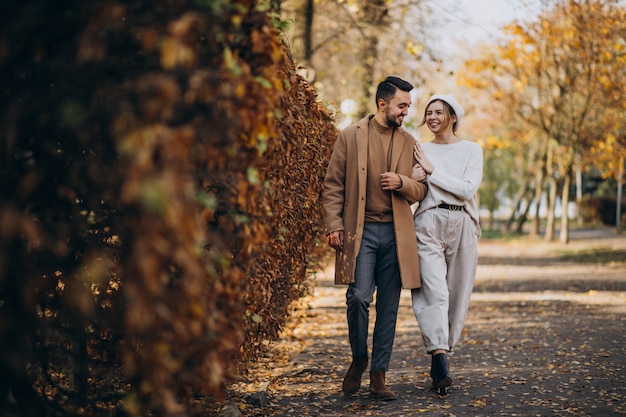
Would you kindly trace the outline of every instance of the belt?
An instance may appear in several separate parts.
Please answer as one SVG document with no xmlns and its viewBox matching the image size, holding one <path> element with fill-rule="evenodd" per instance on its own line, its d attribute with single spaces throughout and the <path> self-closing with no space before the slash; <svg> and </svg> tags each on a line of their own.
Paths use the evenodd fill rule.
<svg viewBox="0 0 626 417">
<path fill-rule="evenodd" d="M 464 210 L 464 206 L 456 205 L 451 205 L 443 203 L 437 206 L 437 208 L 439 208 L 446 209 L 452 211 L 459 211 Z"/>
</svg>

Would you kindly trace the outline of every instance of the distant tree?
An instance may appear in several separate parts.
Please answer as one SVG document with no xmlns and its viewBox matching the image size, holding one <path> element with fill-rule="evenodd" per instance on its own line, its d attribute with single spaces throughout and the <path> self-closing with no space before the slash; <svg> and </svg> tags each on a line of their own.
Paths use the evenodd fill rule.
<svg viewBox="0 0 626 417">
<path fill-rule="evenodd" d="M 550 185 L 548 219 L 545 238 L 551 241 L 554 231 L 554 221 L 557 193 L 560 189 L 563 212 L 560 240 L 568 242 L 568 205 L 570 184 L 577 156 L 587 153 L 590 148 L 613 131 L 613 127 L 606 123 L 606 109 L 612 106 L 606 98 L 606 86 L 614 71 L 623 72 L 616 64 L 615 53 L 623 53 L 624 7 L 612 1 L 581 1 L 567 0 L 550 2 L 549 6 L 535 22 L 515 23 L 507 27 L 508 41 L 489 58 L 468 62 L 466 82 L 470 85 L 484 85 L 486 79 L 493 96 L 512 117 L 514 122 L 536 132 L 537 147 L 543 151 L 536 154 L 537 174 L 536 186 L 541 187 L 544 181 L 542 177 L 544 171 Z M 624 96 L 616 100 L 624 103 Z"/>
<path fill-rule="evenodd" d="M 500 208 L 503 200 L 512 200 L 514 197 L 515 188 L 521 179 L 513 173 L 519 173 L 520 171 L 514 168 L 516 163 L 514 150 L 517 148 L 514 143 L 503 138 L 494 136 L 490 136 L 485 140 L 479 141 L 483 149 L 484 157 L 484 162 L 483 177 L 479 191 L 479 201 L 481 207 L 487 209 L 490 214 L 488 229 L 494 229 L 494 212 Z"/>
<path fill-rule="evenodd" d="M 429 13 L 427 0 L 318 0 L 287 0 L 282 3 L 282 18 L 292 23 L 290 28 L 286 31 L 296 62 L 307 69 L 306 73 L 314 74 L 316 87 L 321 97 L 338 109 L 341 101 L 348 98 L 358 103 L 358 115 L 363 115 L 371 111 L 374 105 L 373 95 L 375 86 L 381 78 L 392 73 L 403 76 L 417 85 L 423 84 L 424 69 L 437 64 L 433 53 L 425 45 L 426 31 Z"/>
</svg>

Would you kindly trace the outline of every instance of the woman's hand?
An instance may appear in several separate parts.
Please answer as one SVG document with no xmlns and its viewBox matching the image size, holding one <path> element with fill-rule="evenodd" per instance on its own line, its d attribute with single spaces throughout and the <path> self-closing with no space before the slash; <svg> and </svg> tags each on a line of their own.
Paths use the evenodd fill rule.
<svg viewBox="0 0 626 417">
<path fill-rule="evenodd" d="M 433 165 L 428 161 L 422 148 L 419 143 L 416 142 L 414 146 L 414 156 L 419 165 L 423 168 L 426 174 L 428 175 L 432 174 L 433 170 L 435 169 Z"/>
</svg>

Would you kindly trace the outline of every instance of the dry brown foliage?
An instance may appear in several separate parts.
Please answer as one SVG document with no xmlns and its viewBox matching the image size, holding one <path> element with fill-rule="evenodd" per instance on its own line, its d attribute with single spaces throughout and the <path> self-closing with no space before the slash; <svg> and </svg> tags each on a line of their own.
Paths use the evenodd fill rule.
<svg viewBox="0 0 626 417">
<path fill-rule="evenodd" d="M 3 1 L 0 22 L 0 75 L 4 89 L 0 103 L 0 362 L 0 414 L 32 416 L 53 415 L 188 415 L 197 396 L 220 399 L 224 386 L 261 352 L 264 342 L 276 338 L 290 313 L 290 304 L 306 293 L 306 268 L 316 250 L 320 220 L 320 196 L 323 172 L 335 134 L 331 115 L 317 102 L 315 91 L 298 76 L 290 55 L 265 13 L 251 1 L 132 1 L 52 2 L 40 0 L 24 3 Z"/>
</svg>

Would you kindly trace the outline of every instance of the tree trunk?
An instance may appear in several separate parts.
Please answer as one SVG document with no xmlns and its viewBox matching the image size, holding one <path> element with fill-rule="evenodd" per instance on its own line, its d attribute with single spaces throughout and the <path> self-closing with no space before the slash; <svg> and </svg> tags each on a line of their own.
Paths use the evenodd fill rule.
<svg viewBox="0 0 626 417">
<path fill-rule="evenodd" d="M 544 190 L 544 184 L 548 168 L 550 166 L 552 158 L 552 144 L 550 140 L 546 139 L 541 144 L 537 160 L 539 162 L 539 166 L 537 167 L 535 187 L 535 198 L 536 204 L 529 234 L 534 237 L 539 236 L 540 222 L 540 212 L 542 197 Z"/>
<path fill-rule="evenodd" d="M 374 101 L 372 97 L 374 93 L 375 67 L 378 61 L 378 50 L 379 34 L 382 29 L 387 26 L 389 19 L 388 0 L 362 0 L 361 4 L 363 16 L 363 22 L 366 24 L 363 30 L 364 36 L 363 42 L 360 43 L 359 60 L 362 66 L 363 70 L 360 76 L 362 78 L 357 81 L 362 87 L 362 94 L 360 106 L 360 112 L 362 117 L 369 113 Z"/>
<path fill-rule="evenodd" d="M 523 227 L 528 218 L 528 213 L 529 213 L 532 200 L 532 194 L 530 189 L 529 188 L 527 194 L 526 198 L 527 204 L 526 204 L 524 212 L 520 215 L 517 222 L 516 233 L 518 234 L 522 234 L 523 232 Z"/>
<path fill-rule="evenodd" d="M 560 242 L 568 244 L 569 240 L 569 216 L 568 212 L 569 194 L 569 190 L 571 182 L 571 178 L 572 172 L 571 173 L 571 167 L 567 169 L 567 174 L 565 175 L 562 194 L 562 215 L 561 219 Z"/>
<path fill-rule="evenodd" d="M 374 84 L 374 78 L 375 64 L 378 58 L 377 50 L 378 44 L 378 38 L 375 36 L 370 36 L 363 40 L 363 48 L 360 54 L 360 61 L 362 64 L 363 70 L 361 77 L 360 85 L 362 86 L 362 94 L 360 106 L 360 118 L 372 112 L 371 109 L 375 110 L 374 103 L 372 99 Z"/>
<path fill-rule="evenodd" d="M 530 186 L 531 176 L 526 176 L 524 183 L 520 187 L 517 192 L 513 200 L 511 213 L 504 227 L 504 232 L 510 232 L 513 224 L 516 219 L 516 214 L 521 206 L 521 203 L 527 193 Z"/>
<path fill-rule="evenodd" d="M 545 167 L 545 172 L 548 179 L 549 187 L 548 204 L 546 226 L 544 237 L 545 241 L 552 241 L 554 237 L 555 217 L 555 212 L 557 192 L 557 182 L 554 171 L 553 156 L 554 147 L 551 140 L 547 144 Z"/>
<path fill-rule="evenodd" d="M 539 235 L 540 217 L 540 213 L 541 203 L 543 191 L 543 186 L 545 174 L 543 167 L 537 171 L 535 182 L 535 191 L 534 195 L 535 205 L 535 209 L 532 218 L 530 230 L 528 235 L 535 237 Z"/>
<path fill-rule="evenodd" d="M 616 229 L 619 229 L 621 225 L 621 212 L 622 196 L 622 192 L 624 172 L 624 158 L 623 154 L 620 158 L 618 171 L 617 178 L 617 186 L 616 209 Z"/>
<path fill-rule="evenodd" d="M 312 51 L 312 40 L 314 12 L 314 0 L 306 0 L 304 8 L 304 22 L 305 22 L 303 30 L 304 56 L 304 61 L 308 67 L 311 65 Z"/>
<path fill-rule="evenodd" d="M 549 181 L 549 191 L 548 206 L 546 228 L 544 238 L 544 240 L 548 241 L 552 241 L 554 237 L 555 221 L 555 213 L 557 193 L 558 184 L 556 179 L 554 176 L 550 176 Z"/>
<path fill-rule="evenodd" d="M 579 157 L 576 166 L 576 220 L 579 225 L 583 225 L 583 218 L 581 214 L 582 194 L 583 194 L 582 187 L 582 171 L 580 163 L 580 159 Z"/>
</svg>

